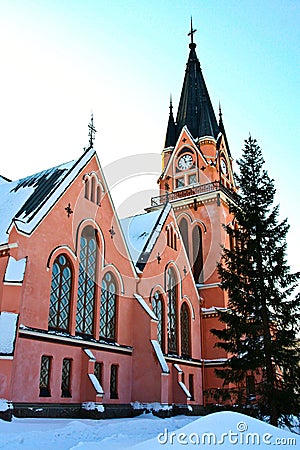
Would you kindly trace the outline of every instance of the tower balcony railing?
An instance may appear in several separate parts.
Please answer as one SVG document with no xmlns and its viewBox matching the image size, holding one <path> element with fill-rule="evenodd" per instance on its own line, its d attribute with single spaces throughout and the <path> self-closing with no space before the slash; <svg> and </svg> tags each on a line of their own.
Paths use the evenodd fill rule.
<svg viewBox="0 0 300 450">
<path fill-rule="evenodd" d="M 213 182 L 204 184 L 196 186 L 191 186 L 184 189 L 161 195 L 157 196 L 151 198 L 151 206 L 158 206 L 167 202 L 171 202 L 175 201 L 179 199 L 191 197 L 218 191 L 222 192 L 234 202 L 237 203 L 237 194 L 227 188 L 222 184 L 218 180 Z"/>
</svg>

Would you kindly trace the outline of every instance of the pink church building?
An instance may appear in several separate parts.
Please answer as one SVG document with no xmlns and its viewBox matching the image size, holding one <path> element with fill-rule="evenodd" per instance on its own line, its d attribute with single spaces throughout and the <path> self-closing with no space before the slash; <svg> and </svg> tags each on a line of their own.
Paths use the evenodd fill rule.
<svg viewBox="0 0 300 450">
<path fill-rule="evenodd" d="M 217 122 L 192 38 L 176 119 L 171 104 L 165 143 L 162 153 L 163 170 L 159 179 L 160 193 L 145 205 L 145 213 L 120 220 L 117 215 L 99 159 L 93 145 L 93 124 L 90 128 L 90 147 L 72 161 L 16 181 L 0 177 L 0 396 L 16 416 L 57 417 L 115 417 L 134 415 L 139 410 L 155 408 L 166 414 L 175 414 L 179 411 L 194 414 L 202 413 L 204 406 L 213 401 L 205 392 L 220 387 L 222 382 L 215 375 L 214 369 L 223 366 L 227 355 L 214 346 L 215 340 L 209 329 L 219 327 L 218 312 L 227 305 L 226 294 L 221 289 L 216 267 L 223 246 L 231 245 L 222 225 L 232 223 L 230 204 L 235 198 L 235 186 L 232 169 L 232 160 L 221 115 Z"/>
</svg>

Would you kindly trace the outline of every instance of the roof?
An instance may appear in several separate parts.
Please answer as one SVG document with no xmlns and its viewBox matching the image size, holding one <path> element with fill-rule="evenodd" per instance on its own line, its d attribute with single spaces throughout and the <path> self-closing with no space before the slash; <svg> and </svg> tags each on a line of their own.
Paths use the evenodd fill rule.
<svg viewBox="0 0 300 450">
<path fill-rule="evenodd" d="M 0 178 L 0 244 L 7 243 L 9 235 L 9 230 L 13 222 L 14 222 L 18 230 L 28 234 L 34 229 L 78 174 L 87 162 L 95 153 L 95 149 L 90 149 L 77 159 L 40 172 L 22 179 L 14 181 L 7 180 L 3 177 Z"/>
<path fill-rule="evenodd" d="M 165 148 L 171 147 L 173 146 L 174 148 L 176 141 L 176 127 L 174 119 L 173 112 L 172 99 L 170 99 L 170 108 L 169 106 L 170 111 L 169 116 L 167 130 L 165 142 Z"/>
<path fill-rule="evenodd" d="M 139 270 L 143 270 L 147 262 L 169 212 L 172 206 L 168 203 L 162 209 L 125 218 L 120 220 L 121 225 L 128 248 L 134 264 Z"/>
<path fill-rule="evenodd" d="M 206 136 L 211 136 L 216 139 L 219 133 L 219 128 L 205 82 L 197 55 L 195 49 L 197 44 L 189 43 L 190 51 L 186 69 L 176 121 L 177 125 L 177 138 L 185 124 L 195 139 Z"/>
</svg>

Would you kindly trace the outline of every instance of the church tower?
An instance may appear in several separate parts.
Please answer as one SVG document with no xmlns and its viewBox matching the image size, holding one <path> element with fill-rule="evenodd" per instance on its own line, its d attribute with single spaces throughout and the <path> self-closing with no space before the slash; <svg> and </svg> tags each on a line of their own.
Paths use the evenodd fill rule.
<svg viewBox="0 0 300 450">
<path fill-rule="evenodd" d="M 221 350 L 214 347 L 215 340 L 209 329 L 221 327 L 218 318 L 218 309 L 227 307 L 226 293 L 221 290 L 216 265 L 220 259 L 223 246 L 231 245 L 222 225 L 232 223 L 233 218 L 230 212 L 230 203 L 235 200 L 236 189 L 232 169 L 232 159 L 223 122 L 221 109 L 219 106 L 219 120 L 217 121 L 196 52 L 196 45 L 194 41 L 194 30 L 191 22 L 189 53 L 176 119 L 174 119 L 172 99 L 170 103 L 170 110 L 164 149 L 162 153 L 162 173 L 159 179 L 160 195 L 152 199 L 152 210 L 169 201 L 175 213 L 190 264 L 189 269 L 192 273 L 201 299 L 200 309 L 202 334 L 202 353 L 204 369 L 204 385 L 206 389 L 220 387 L 220 381 L 215 377 L 214 370 L 223 363 L 226 356 Z"/>
</svg>

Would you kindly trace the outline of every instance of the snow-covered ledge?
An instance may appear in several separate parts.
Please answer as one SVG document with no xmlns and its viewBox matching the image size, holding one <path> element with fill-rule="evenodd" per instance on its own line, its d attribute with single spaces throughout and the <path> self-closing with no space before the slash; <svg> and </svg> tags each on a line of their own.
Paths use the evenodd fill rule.
<svg viewBox="0 0 300 450">
<path fill-rule="evenodd" d="M 19 260 L 17 260 L 11 256 L 9 256 L 8 262 L 5 273 L 4 278 L 4 283 L 7 284 L 15 284 L 20 285 L 23 283 L 26 267 L 27 262 L 27 258 L 26 257 Z"/>
<path fill-rule="evenodd" d="M 144 300 L 142 296 L 136 293 L 134 293 L 134 297 L 138 300 L 139 303 L 151 318 L 153 320 L 158 321 L 158 319 L 154 313 L 147 304 L 145 300 Z"/>
<path fill-rule="evenodd" d="M 169 374 L 170 371 L 169 370 L 167 363 L 165 359 L 158 341 L 156 340 L 151 340 L 151 343 L 154 349 L 156 355 L 161 367 L 162 371 L 162 373 Z"/>
<path fill-rule="evenodd" d="M 16 336 L 17 328 L 18 314 L 10 312 L 2 311 L 0 314 L 0 355 L 8 356 L 8 355 L 12 356 L 14 352 L 14 348 Z"/>
</svg>

